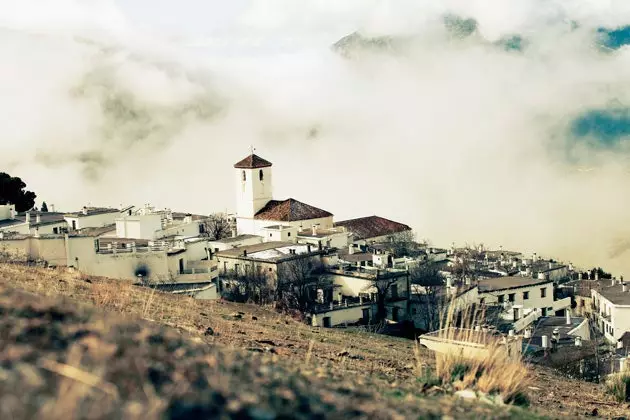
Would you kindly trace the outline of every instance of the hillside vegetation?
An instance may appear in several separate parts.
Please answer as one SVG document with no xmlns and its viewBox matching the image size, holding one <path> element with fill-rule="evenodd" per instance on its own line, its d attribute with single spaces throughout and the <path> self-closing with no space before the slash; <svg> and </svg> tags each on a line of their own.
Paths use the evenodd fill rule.
<svg viewBox="0 0 630 420">
<path fill-rule="evenodd" d="M 0 418 L 192 418 L 343 418 L 496 418 L 577 417 L 595 414 L 607 417 L 623 416 L 630 408 L 606 395 L 602 386 L 564 379 L 550 371 L 532 367 L 527 396 L 531 406 L 527 409 L 465 401 L 426 383 L 424 372 L 435 370 L 435 356 L 408 340 L 352 330 L 314 328 L 265 308 L 219 301 L 211 302 L 157 292 L 116 280 L 88 277 L 75 273 L 0 263 Z"/>
</svg>

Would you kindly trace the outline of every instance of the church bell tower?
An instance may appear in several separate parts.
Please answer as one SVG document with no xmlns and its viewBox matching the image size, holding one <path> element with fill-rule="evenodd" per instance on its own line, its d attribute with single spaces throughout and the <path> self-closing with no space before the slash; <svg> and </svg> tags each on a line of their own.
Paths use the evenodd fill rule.
<svg viewBox="0 0 630 420">
<path fill-rule="evenodd" d="M 272 163 L 256 155 L 252 152 L 250 155 L 238 162 L 234 166 L 235 170 L 237 194 L 237 217 L 253 219 L 256 213 L 264 207 L 272 198 L 272 173 L 271 169 Z"/>
</svg>

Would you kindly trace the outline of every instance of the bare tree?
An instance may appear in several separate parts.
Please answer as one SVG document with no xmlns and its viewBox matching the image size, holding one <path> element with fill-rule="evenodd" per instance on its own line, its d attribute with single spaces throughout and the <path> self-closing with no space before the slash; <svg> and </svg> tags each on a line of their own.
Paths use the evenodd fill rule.
<svg viewBox="0 0 630 420">
<path fill-rule="evenodd" d="M 371 285 L 376 291 L 376 295 L 377 311 L 375 315 L 375 322 L 383 321 L 387 316 L 387 311 L 386 304 L 388 299 L 388 295 L 392 289 L 394 285 L 398 283 L 398 278 L 388 274 L 382 275 L 378 273 L 375 278 L 371 283 Z"/>
<path fill-rule="evenodd" d="M 200 224 L 200 235 L 209 238 L 209 240 L 219 240 L 230 236 L 232 232 L 232 225 L 224 213 L 216 213 L 212 214 Z"/>
<path fill-rule="evenodd" d="M 416 296 L 420 302 L 419 309 L 419 313 L 425 326 L 428 331 L 433 331 L 439 329 L 442 312 L 446 306 L 446 296 L 444 287 L 444 278 L 436 264 L 432 262 L 416 266 L 410 270 L 410 281 L 412 285 L 422 286 L 423 292 Z"/>
<path fill-rule="evenodd" d="M 324 284 L 321 275 L 323 271 L 323 265 L 319 260 L 311 258 L 298 258 L 283 263 L 279 266 L 278 273 L 278 278 L 276 288 L 276 304 L 279 309 L 286 310 L 297 310 L 303 313 L 312 308 L 316 301 L 317 297 L 317 289 Z"/>
<path fill-rule="evenodd" d="M 224 289 L 223 294 L 229 300 L 240 302 L 250 302 L 262 305 L 269 304 L 273 301 L 273 290 L 266 272 L 260 266 L 247 266 L 246 270 L 240 271 L 232 270 L 224 274 Z"/>
<path fill-rule="evenodd" d="M 389 236 L 388 239 L 388 245 L 390 250 L 396 257 L 400 257 L 412 255 L 419 248 L 419 244 L 415 240 L 415 234 L 411 231 L 402 231 Z"/>
<path fill-rule="evenodd" d="M 483 268 L 483 258 L 484 260 L 486 250 L 483 244 L 468 246 L 460 249 L 455 252 L 455 263 L 453 267 L 453 274 L 456 280 L 459 284 L 463 284 L 468 278 L 473 285 L 478 279 L 479 273 Z"/>
</svg>

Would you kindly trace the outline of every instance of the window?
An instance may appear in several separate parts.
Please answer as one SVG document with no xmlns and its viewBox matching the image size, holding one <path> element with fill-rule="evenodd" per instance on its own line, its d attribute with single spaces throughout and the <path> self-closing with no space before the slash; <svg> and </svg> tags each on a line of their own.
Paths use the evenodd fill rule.
<svg viewBox="0 0 630 420">
<path fill-rule="evenodd" d="M 398 298 L 398 285 L 396 284 L 392 284 L 391 289 L 391 297 L 395 299 Z"/>
<path fill-rule="evenodd" d="M 291 232 L 289 232 L 287 234 L 289 238 L 291 236 Z"/>
<path fill-rule="evenodd" d="M 76 230 L 76 220 L 72 220 L 72 229 L 75 230 Z"/>
<path fill-rule="evenodd" d="M 273 271 L 271 267 L 267 270 L 270 272 L 272 272 Z"/>
<path fill-rule="evenodd" d="M 59 229 L 56 227 L 54 227 L 53 230 L 53 234 L 57 234 L 59 233 Z"/>
<path fill-rule="evenodd" d="M 525 291 L 524 293 L 523 291 L 523 300 L 528 300 L 529 298 L 529 291 Z"/>
<path fill-rule="evenodd" d="M 242 174 L 242 181 L 245 182 L 246 180 L 246 173 L 243 169 Z"/>
<path fill-rule="evenodd" d="M 260 169 L 259 172 L 259 180 L 262 181 L 264 180 L 264 174 L 262 169 Z"/>
<path fill-rule="evenodd" d="M 505 299 L 505 295 L 499 295 L 498 298 L 498 302 L 500 303 L 504 303 Z"/>
<path fill-rule="evenodd" d="M 515 300 L 515 293 L 512 293 L 508 295 L 508 298 L 509 302 L 514 302 Z"/>
<path fill-rule="evenodd" d="M 546 288 L 541 288 L 540 290 L 541 294 L 541 298 L 545 298 L 546 296 Z"/>
</svg>

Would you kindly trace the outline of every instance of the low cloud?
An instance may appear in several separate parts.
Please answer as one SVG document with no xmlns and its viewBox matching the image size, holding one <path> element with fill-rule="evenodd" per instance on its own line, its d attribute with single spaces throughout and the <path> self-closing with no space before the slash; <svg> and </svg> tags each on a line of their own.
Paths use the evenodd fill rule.
<svg viewBox="0 0 630 420">
<path fill-rule="evenodd" d="M 281 3 L 253 2 L 231 13 L 232 19 L 215 32 L 201 28 L 174 33 L 128 20 L 125 9 L 110 2 L 100 2 L 105 17 L 97 18 L 77 2 L 66 1 L 67 10 L 79 9 L 72 21 L 39 15 L 31 20 L 28 13 L 0 20 L 0 84 L 0 109 L 9 121 L 1 130 L 4 150 L 0 164 L 26 179 L 39 196 L 60 207 L 125 202 L 147 202 L 204 212 L 233 207 L 233 180 L 231 164 L 246 154 L 250 143 L 274 165 L 277 196 L 292 196 L 331 211 L 339 218 L 377 214 L 411 224 L 421 237 L 428 237 L 438 244 L 483 242 L 627 272 L 630 195 L 628 165 L 629 55 L 622 29 L 630 22 L 630 6 L 616 1 L 607 9 L 594 2 L 553 1 L 503 2 L 489 9 L 483 1 L 417 2 L 308 2 L 296 7 Z M 191 15 L 221 9 L 221 3 L 190 2 Z M 338 40 L 353 33 L 342 50 L 331 48 Z"/>
</svg>

